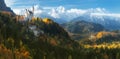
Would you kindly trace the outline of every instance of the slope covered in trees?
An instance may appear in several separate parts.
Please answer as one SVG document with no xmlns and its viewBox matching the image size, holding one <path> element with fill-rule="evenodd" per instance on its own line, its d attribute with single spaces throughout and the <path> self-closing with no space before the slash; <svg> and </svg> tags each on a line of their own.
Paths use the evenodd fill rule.
<svg viewBox="0 0 120 59">
<path fill-rule="evenodd" d="M 62 24 L 64 28 L 68 30 L 69 32 L 77 34 L 83 34 L 88 33 L 97 32 L 105 30 L 105 28 L 101 25 L 96 23 L 88 22 L 83 20 L 79 21 L 80 20 L 76 21 L 72 21 L 64 24 Z"/>
<path fill-rule="evenodd" d="M 1 13 L 0 14 L 0 59 L 114 59 L 119 59 L 120 57 L 120 53 L 119 42 L 117 43 L 105 44 L 105 42 L 102 46 L 102 43 L 99 48 L 99 45 L 88 45 L 80 44 L 80 45 L 75 41 L 71 39 L 66 31 L 56 23 L 50 19 L 46 18 L 45 19 L 37 18 L 33 18 L 31 21 L 27 22 L 18 22 L 15 17 L 13 17 L 7 14 Z M 117 47 L 111 48 L 116 44 L 117 44 Z M 109 45 L 109 47 L 106 46 Z M 115 32 L 117 32 L 116 30 Z"/>
<path fill-rule="evenodd" d="M 47 54 L 47 56 L 49 56 L 58 54 L 58 57 L 60 57 L 59 53 L 62 52 L 66 51 L 66 48 L 73 49 L 78 47 L 78 43 L 77 43 L 73 40 L 71 40 L 69 36 L 65 30 L 56 23 L 54 22 L 50 19 L 45 20 L 40 18 L 36 18 L 29 22 L 17 22 L 15 17 L 13 17 L 7 14 L 1 13 L 0 14 L 0 43 L 2 47 L 2 51 L 4 51 L 4 49 L 5 49 L 7 53 L 5 55 L 9 54 L 10 52 L 11 58 L 12 59 L 16 58 L 14 59 L 20 58 L 24 59 L 24 54 L 26 58 L 30 58 L 37 59 L 45 58 Z M 1 55 L 1 58 L 6 59 L 4 58 L 8 58 L 10 57 L 6 56 Z M 22 53 L 17 57 L 16 53 Z M 39 32 L 37 34 L 36 36 L 35 34 L 36 32 L 35 31 Z M 35 27 L 36 27 L 35 29 L 31 29 Z M 50 20 L 50 23 L 48 23 L 49 22 Z M 47 20 L 47 23 L 46 22 Z M 27 56 L 29 57 L 26 57 Z"/>
</svg>

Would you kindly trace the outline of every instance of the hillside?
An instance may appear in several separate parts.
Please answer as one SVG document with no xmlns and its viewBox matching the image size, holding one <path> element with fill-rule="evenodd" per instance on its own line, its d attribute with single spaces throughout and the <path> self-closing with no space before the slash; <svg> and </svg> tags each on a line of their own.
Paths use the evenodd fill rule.
<svg viewBox="0 0 120 59">
<path fill-rule="evenodd" d="M 63 24 L 63 27 L 69 31 L 69 32 L 79 34 L 83 34 L 88 33 L 97 32 L 105 30 L 103 26 L 99 24 L 85 21 L 81 20 L 82 21 L 77 20 L 79 21 L 73 21 Z"/>
<path fill-rule="evenodd" d="M 91 7 L 93 6 L 91 5 L 89 6 L 89 3 L 85 1 L 71 1 L 73 0 L 67 1 L 68 2 L 62 0 L 58 1 L 57 0 L 52 1 L 42 0 L 41 1 L 37 0 L 18 0 L 0 0 L 0 59 L 120 59 L 120 23 L 119 18 L 120 20 L 119 14 L 115 14 L 107 13 L 104 8 L 96 8 L 94 11 L 94 8 L 93 8 L 86 10 L 86 8 Z M 13 11 L 8 7 L 6 5 L 4 1 L 6 1 L 11 4 L 12 2 L 12 8 L 16 11 L 20 10 L 21 9 L 21 13 L 17 15 L 15 15 Z M 57 8 L 57 5 L 62 5 L 69 6 L 66 8 L 61 6 Z M 85 7 L 85 10 L 79 9 L 77 9 L 77 6 L 82 8 L 82 6 Z M 34 6 L 32 8 L 28 9 L 30 6 Z M 26 11 L 22 9 L 27 7 Z M 82 5 L 82 3 L 87 6 L 86 7 Z M 101 4 L 102 1 L 97 1 Z M 26 15 L 20 15 L 24 13 Z M 88 5 L 87 5 L 83 3 L 87 3 Z M 71 8 L 71 7 L 75 7 L 76 8 Z M 106 4 L 109 5 L 109 4 L 110 3 Z"/>
<path fill-rule="evenodd" d="M 103 25 L 101 26 L 105 26 L 103 27 L 109 30 L 119 30 L 120 28 L 120 24 L 119 26 L 120 22 L 120 18 L 111 17 L 107 16 L 95 16 L 90 15 L 86 16 L 81 16 L 73 19 L 74 21 L 83 20 L 89 22 L 97 23 Z"/>
<path fill-rule="evenodd" d="M 79 41 L 75 41 L 71 39 L 70 38 L 68 34 L 61 26 L 50 19 L 48 18 L 40 19 L 42 18 L 34 18 L 30 21 L 24 22 L 18 22 L 15 17 L 13 17 L 7 14 L 1 13 L 0 14 L 0 59 L 94 59 L 98 58 L 100 59 L 113 58 L 117 59 L 116 58 L 120 59 L 119 58 L 120 55 L 118 55 L 120 52 L 119 53 L 120 47 L 118 46 L 120 46 L 119 42 L 113 43 L 115 42 L 109 43 L 107 43 L 107 42 L 103 44 L 104 40 L 100 41 L 100 43 L 98 42 L 100 45 L 92 45 L 95 41 L 88 39 L 88 41 L 83 41 L 83 43 L 79 45 Z M 117 36 L 115 35 L 119 33 L 119 31 L 113 31 L 113 33 L 110 32 L 99 32 L 95 34 L 95 37 L 100 38 L 97 40 L 101 40 L 102 37 L 107 37 L 106 40 L 109 38 L 106 35 L 113 35 L 113 38 L 114 36 L 116 40 L 119 36 Z M 113 45 L 118 44 L 117 47 Z M 110 54 L 113 53 L 114 51 L 114 54 Z M 100 34 L 102 33 L 102 35 Z M 87 38 L 89 38 L 88 36 Z M 110 37 L 111 39 L 111 36 Z"/>
<path fill-rule="evenodd" d="M 12 57 L 8 57 L 12 59 L 15 58 L 19 58 L 17 59 L 22 58 L 27 59 L 31 58 L 36 59 L 43 58 L 45 57 L 41 55 L 44 55 L 46 53 L 51 53 L 56 54 L 54 53 L 65 52 L 63 51 L 67 49 L 71 49 L 78 48 L 79 46 L 79 44 L 73 40 L 72 41 L 68 34 L 61 26 L 50 19 L 48 18 L 43 19 L 39 18 L 34 18 L 29 22 L 19 22 L 13 17 L 7 14 L 1 13 L 0 14 L 0 47 L 4 47 L 0 49 L 3 50 L 3 51 L 0 51 L 0 52 L 4 52 L 4 50 L 5 48 L 7 50 L 5 55 L 9 54 L 7 53 L 13 54 L 17 57 L 11 56 Z M 0 58 L 8 58 L 7 56 L 2 55 Z M 58 50 L 60 49 L 61 51 Z M 54 49 L 56 50 L 53 50 Z M 18 54 L 20 55 L 17 55 Z"/>
<path fill-rule="evenodd" d="M 114 31 L 107 31 L 102 25 L 91 22 L 83 21 L 84 20 L 80 20 L 76 21 L 72 21 L 61 25 L 68 31 L 68 32 L 71 38 L 78 41 L 83 44 L 97 44 L 108 43 L 117 42 L 118 41 L 119 43 L 120 39 L 119 40 L 120 36 L 119 32 L 120 34 L 119 30 L 117 31 L 118 30 Z"/>
<path fill-rule="evenodd" d="M 76 40 L 80 40 L 84 38 L 85 40 L 85 38 L 90 36 L 91 34 L 101 31 L 105 30 L 105 29 L 102 25 L 95 23 L 85 21 L 81 20 L 82 21 L 77 20 L 79 21 L 73 21 L 66 23 L 62 24 L 63 28 L 64 28 L 68 31 L 70 36 L 71 36 L 71 38 Z"/>
<path fill-rule="evenodd" d="M 108 43 L 115 42 L 119 42 L 120 40 L 120 32 L 98 32 L 96 36 L 97 38 L 96 43 L 99 44 L 103 43 L 104 42 Z"/>
</svg>

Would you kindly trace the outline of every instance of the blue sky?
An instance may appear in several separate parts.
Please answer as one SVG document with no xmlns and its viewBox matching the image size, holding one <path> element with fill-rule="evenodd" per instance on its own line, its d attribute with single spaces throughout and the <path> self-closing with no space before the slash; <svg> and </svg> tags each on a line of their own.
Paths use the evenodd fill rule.
<svg viewBox="0 0 120 59">
<path fill-rule="evenodd" d="M 42 7 L 52 7 L 63 6 L 68 9 L 73 8 L 83 9 L 96 8 L 104 8 L 110 12 L 116 13 L 120 13 L 120 0 L 6 0 L 7 5 L 12 8 L 14 9 L 17 8 L 25 8 L 30 7 L 34 5 L 40 5 Z"/>
</svg>

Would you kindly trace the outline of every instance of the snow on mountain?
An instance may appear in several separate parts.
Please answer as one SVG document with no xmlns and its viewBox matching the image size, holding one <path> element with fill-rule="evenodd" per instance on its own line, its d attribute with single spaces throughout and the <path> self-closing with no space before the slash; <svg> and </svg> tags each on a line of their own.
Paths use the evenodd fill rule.
<svg viewBox="0 0 120 59">
<path fill-rule="evenodd" d="M 114 15 L 114 16 L 110 14 L 106 14 L 108 15 L 104 14 L 98 15 L 99 14 L 94 15 L 96 14 L 91 14 L 86 16 L 82 15 L 84 16 L 80 16 L 78 17 L 73 19 L 72 21 L 82 20 L 90 22 L 98 23 L 102 25 L 107 29 L 112 30 L 116 30 L 120 29 L 120 17 Z"/>
<path fill-rule="evenodd" d="M 84 9 L 80 9 L 74 8 L 68 9 L 62 6 L 56 7 L 41 7 L 38 5 L 36 5 L 35 8 L 35 15 L 36 17 L 47 18 L 45 17 L 50 18 L 59 23 L 64 23 L 68 22 L 72 20 L 76 20 L 74 21 L 79 20 L 85 20 L 85 21 L 98 23 L 104 26 L 108 29 L 120 29 L 120 14 L 115 13 L 111 13 L 105 9 L 103 8 L 96 8 Z M 21 13 L 20 11 L 19 13 Z"/>
</svg>

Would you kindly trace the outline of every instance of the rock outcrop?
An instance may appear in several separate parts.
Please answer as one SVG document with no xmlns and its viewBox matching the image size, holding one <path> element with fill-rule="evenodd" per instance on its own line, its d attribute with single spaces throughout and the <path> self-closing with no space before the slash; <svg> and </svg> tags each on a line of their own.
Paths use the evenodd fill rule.
<svg viewBox="0 0 120 59">
<path fill-rule="evenodd" d="M 0 11 L 2 11 L 11 12 L 14 16 L 15 13 L 10 9 L 12 8 L 7 7 L 4 0 L 0 0 Z"/>
</svg>

